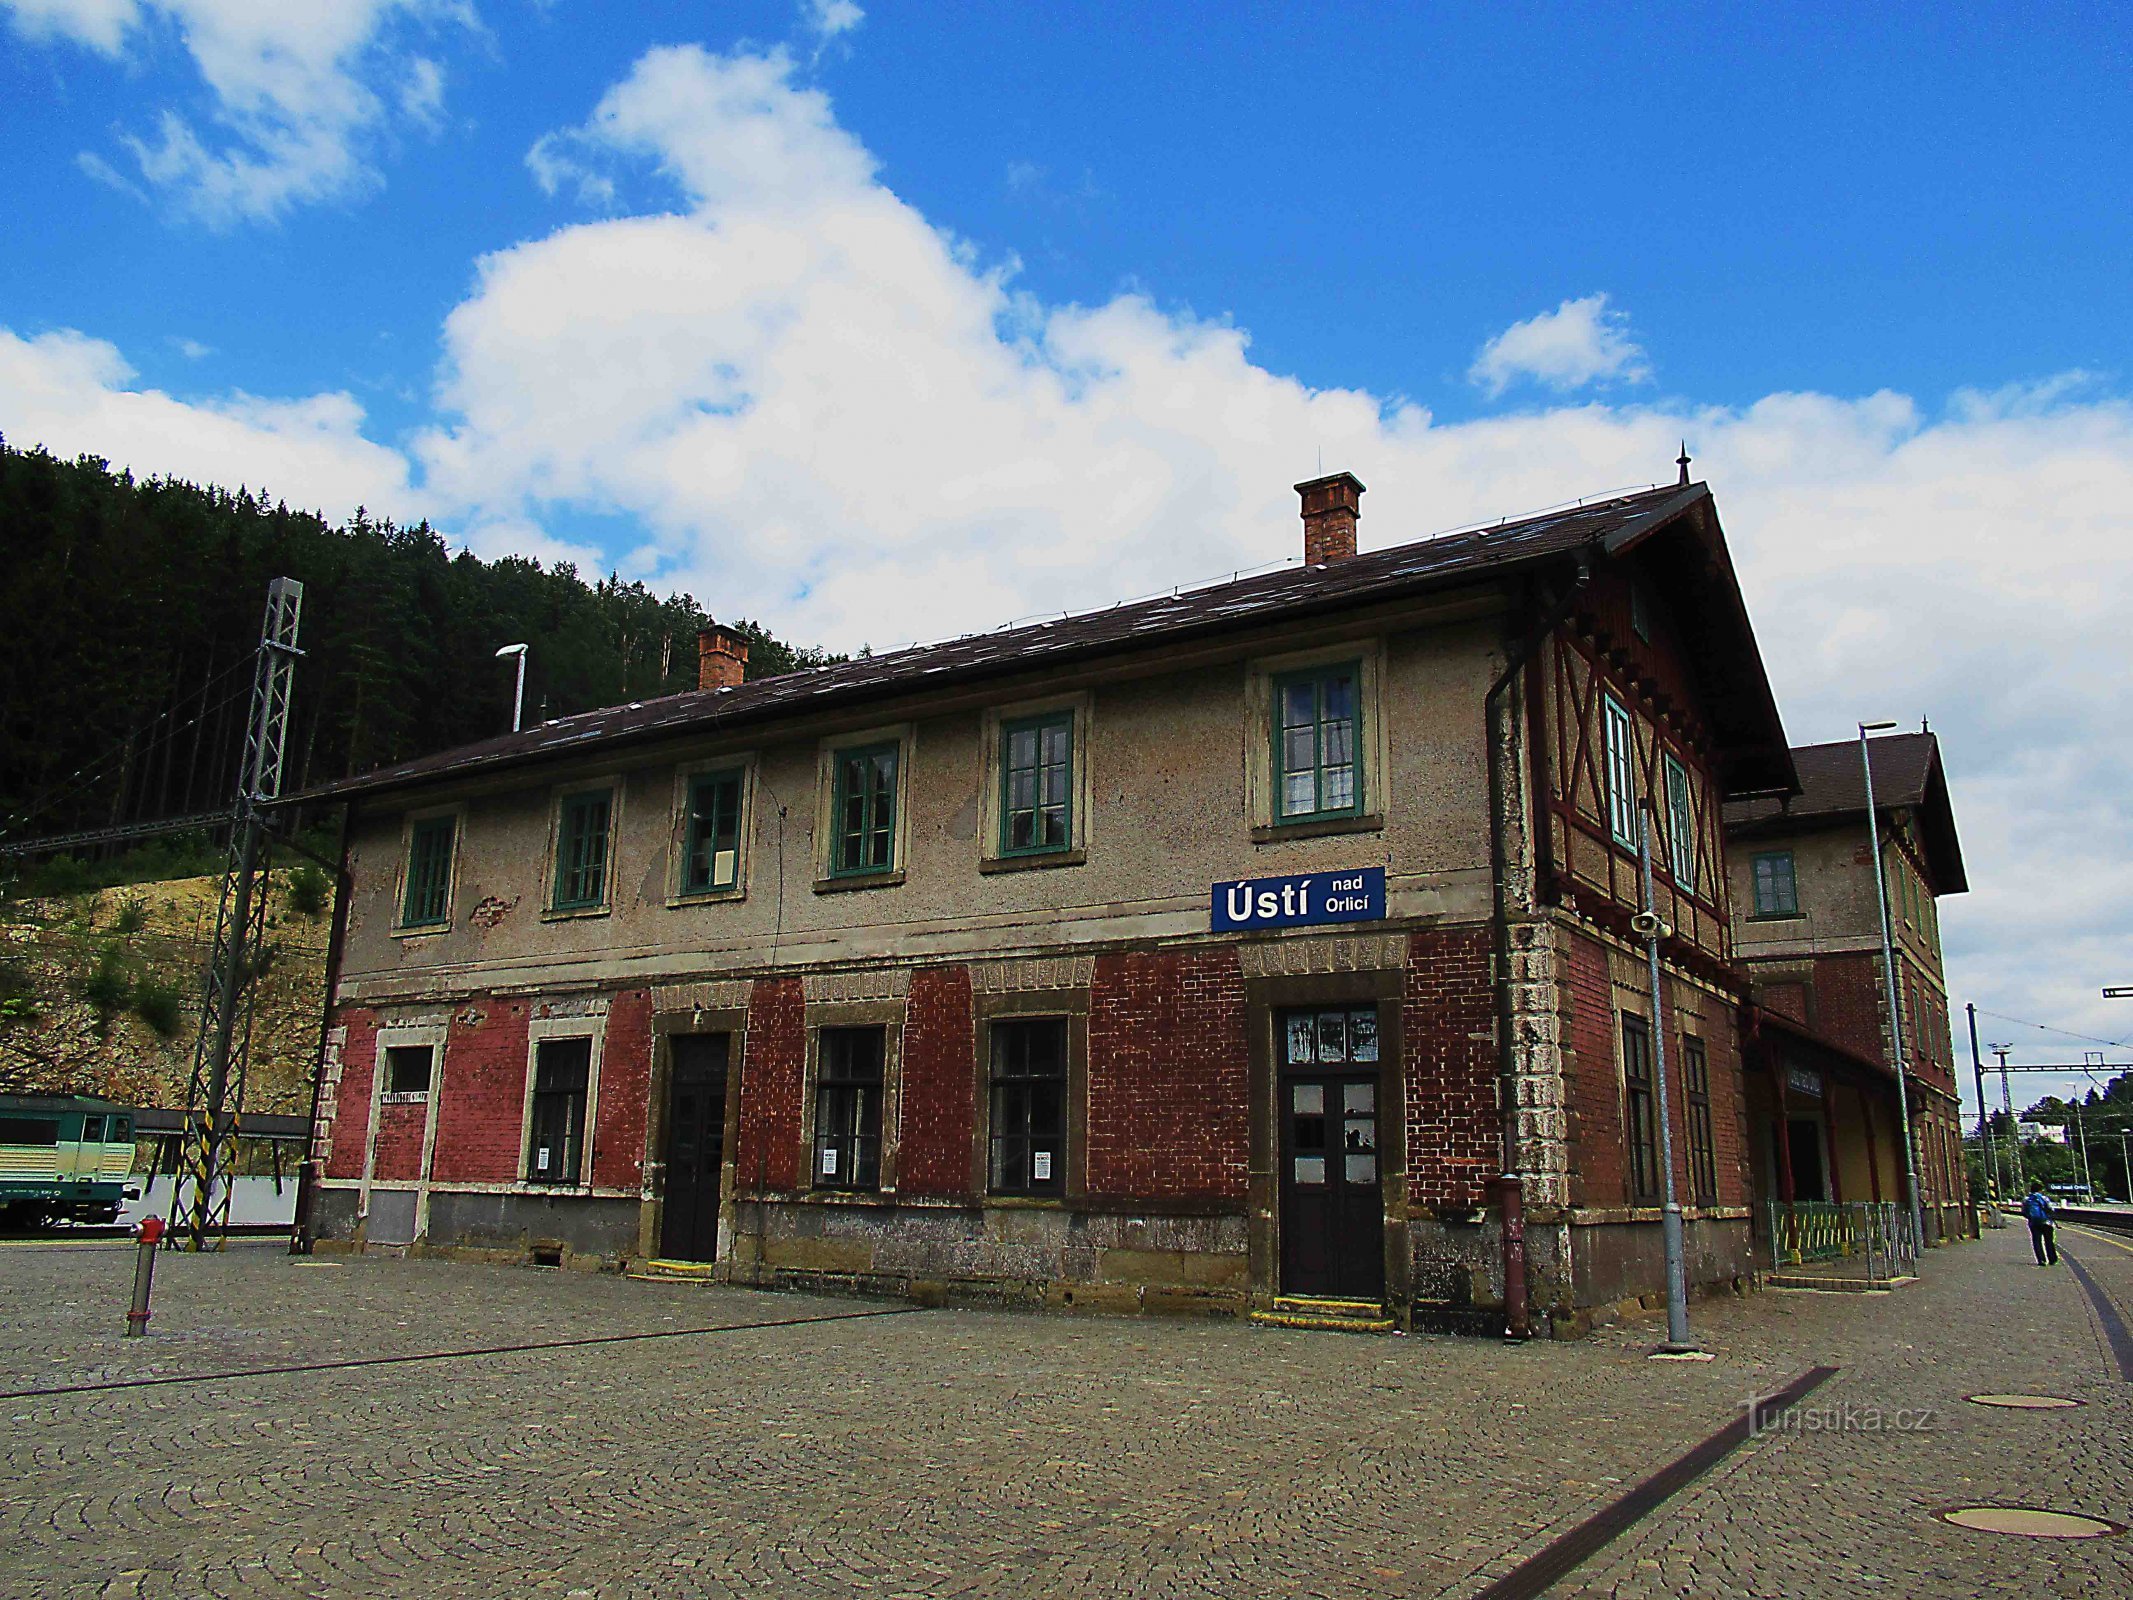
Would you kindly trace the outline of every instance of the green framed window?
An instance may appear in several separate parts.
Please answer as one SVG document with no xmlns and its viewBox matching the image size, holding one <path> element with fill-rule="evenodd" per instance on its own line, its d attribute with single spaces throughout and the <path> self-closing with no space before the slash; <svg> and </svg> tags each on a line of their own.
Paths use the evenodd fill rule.
<svg viewBox="0 0 2133 1600">
<path fill-rule="evenodd" d="M 743 773 L 736 769 L 695 775 L 689 782 L 682 887 L 683 894 L 705 894 L 733 889 L 738 881 Z"/>
<path fill-rule="evenodd" d="M 1617 843 L 1635 851 L 1639 844 L 1634 723 L 1626 706 L 1611 694 L 1604 696 L 1604 746 L 1607 798 L 1611 834 Z"/>
<path fill-rule="evenodd" d="M 1678 758 L 1668 753 L 1664 759 L 1668 825 L 1669 861 L 1673 877 L 1681 888 L 1693 894 L 1697 886 L 1697 834 L 1690 777 L 1687 768 Z"/>
<path fill-rule="evenodd" d="M 881 1026 L 823 1028 L 818 1035 L 818 1079 L 816 1101 L 814 1188 L 868 1192 L 879 1188 L 882 1134 L 885 1031 Z"/>
<path fill-rule="evenodd" d="M 451 921 L 449 898 L 457 819 L 451 815 L 416 821 L 411 827 L 401 923 L 410 928 L 446 925 Z"/>
<path fill-rule="evenodd" d="M 1791 850 L 1757 854 L 1752 861 L 1754 910 L 1755 916 L 1792 916 L 1798 913 L 1794 859 Z"/>
<path fill-rule="evenodd" d="M 1660 1146 L 1656 1108 L 1654 1065 L 1649 1027 L 1643 1018 L 1624 1013 L 1621 1020 L 1625 1100 L 1625 1139 L 1629 1161 L 1629 1192 L 1632 1203 L 1656 1202 L 1661 1197 Z"/>
<path fill-rule="evenodd" d="M 1064 711 L 1007 722 L 1002 725 L 1002 835 L 999 847 L 1003 855 L 1030 855 L 1069 849 L 1072 839 L 1073 713 Z"/>
<path fill-rule="evenodd" d="M 888 871 L 893 869 L 901 746 L 892 742 L 837 751 L 834 757 L 832 875 L 853 875 Z"/>
<path fill-rule="evenodd" d="M 552 910 L 577 910 L 597 908 L 605 902 L 609 831 L 612 811 L 612 790 L 602 789 L 565 796 L 561 803 L 558 823 L 556 861 Z"/>
<path fill-rule="evenodd" d="M 1708 1059 L 1703 1040 L 1686 1034 L 1682 1040 L 1683 1078 L 1685 1089 L 1689 1176 L 1694 1199 L 1701 1204 L 1717 1203 L 1717 1180 Z"/>
<path fill-rule="evenodd" d="M 1276 821 L 1283 822 L 1359 814 L 1362 809 L 1363 785 L 1359 663 L 1349 663 L 1275 677 L 1272 739 Z"/>
</svg>

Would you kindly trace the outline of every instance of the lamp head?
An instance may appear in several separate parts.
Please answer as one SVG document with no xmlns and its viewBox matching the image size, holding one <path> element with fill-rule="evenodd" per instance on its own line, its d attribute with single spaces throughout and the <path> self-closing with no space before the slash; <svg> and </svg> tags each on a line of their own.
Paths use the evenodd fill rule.
<svg viewBox="0 0 2133 1600">
<path fill-rule="evenodd" d="M 1890 730 L 1898 725 L 1893 721 L 1878 721 L 1867 723 L 1859 723 L 1859 729 L 1862 735 L 1869 732 Z"/>
<path fill-rule="evenodd" d="M 522 642 L 506 645 L 495 652 L 496 657 L 500 658 L 508 656 L 523 656 L 528 651 L 528 645 Z"/>
</svg>

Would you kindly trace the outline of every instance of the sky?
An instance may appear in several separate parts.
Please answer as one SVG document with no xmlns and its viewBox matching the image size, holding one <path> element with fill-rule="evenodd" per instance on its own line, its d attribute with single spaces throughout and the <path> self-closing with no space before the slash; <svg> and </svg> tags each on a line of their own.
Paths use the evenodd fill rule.
<svg viewBox="0 0 2133 1600">
<path fill-rule="evenodd" d="M 1973 890 L 1942 906 L 1951 993 L 2024 1060 L 2132 1059 L 2133 1005 L 2098 993 L 2133 979 L 2133 766 L 2126 713 L 2133 570 L 2133 14 L 2110 4 L 1622 7 L 1201 6 L 503 0 L 0 0 L 0 436 L 161 474 L 264 489 L 296 506 L 428 520 L 455 544 L 637 577 L 800 642 L 878 649 L 1205 581 L 1297 555 L 1295 481 L 1328 470 L 1362 477 L 1366 550 L 1671 476 L 1682 439 L 1714 491 L 1791 739 L 1819 743 L 1885 717 L 1940 733 Z"/>
</svg>

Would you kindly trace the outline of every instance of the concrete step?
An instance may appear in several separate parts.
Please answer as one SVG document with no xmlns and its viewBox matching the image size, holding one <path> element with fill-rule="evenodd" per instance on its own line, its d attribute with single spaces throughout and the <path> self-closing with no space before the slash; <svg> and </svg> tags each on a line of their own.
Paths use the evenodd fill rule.
<svg viewBox="0 0 2133 1600">
<path fill-rule="evenodd" d="M 635 1269 L 627 1273 L 628 1278 L 640 1281 L 673 1282 L 710 1282 L 715 1280 L 716 1267 L 715 1263 L 658 1259 L 654 1258 L 637 1263 Z"/>
<path fill-rule="evenodd" d="M 1391 1331 L 1396 1324 L 1383 1303 L 1325 1297 L 1277 1296 L 1271 1309 L 1252 1311 L 1248 1319 L 1262 1325 L 1296 1329 L 1361 1333 L 1379 1333 Z"/>
</svg>

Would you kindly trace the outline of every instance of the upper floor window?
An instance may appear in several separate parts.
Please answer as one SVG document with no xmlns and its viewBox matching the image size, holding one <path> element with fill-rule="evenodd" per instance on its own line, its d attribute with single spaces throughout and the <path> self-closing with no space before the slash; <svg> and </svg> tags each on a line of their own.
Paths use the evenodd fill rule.
<svg viewBox="0 0 2133 1600">
<path fill-rule="evenodd" d="M 897 742 L 838 750 L 834 756 L 832 808 L 833 839 L 830 865 L 832 876 L 886 872 L 894 868 L 901 747 Z"/>
<path fill-rule="evenodd" d="M 1277 822 L 1358 814 L 1362 808 L 1362 746 L 1358 664 L 1350 663 L 1279 676 L 1274 681 L 1273 760 Z"/>
<path fill-rule="evenodd" d="M 1685 890 L 1693 894 L 1697 885 L 1697 832 L 1689 773 L 1681 761 L 1669 753 L 1664 760 L 1668 821 L 1668 832 L 1670 864 L 1675 881 Z"/>
<path fill-rule="evenodd" d="M 733 889 L 738 882 L 743 774 L 738 769 L 700 774 L 689 780 L 681 892 L 685 895 L 711 894 Z"/>
<path fill-rule="evenodd" d="M 1067 850 L 1073 838 L 1072 816 L 1074 719 L 1072 711 L 1061 711 L 1002 723 L 1002 781 L 1000 853 L 1005 857 Z"/>
<path fill-rule="evenodd" d="M 559 807 L 552 910 L 581 910 L 601 907 L 605 902 L 613 790 L 604 788 L 564 796 Z"/>
<path fill-rule="evenodd" d="M 450 892 L 457 817 L 447 815 L 417 820 L 410 829 L 401 918 L 401 927 L 416 928 L 447 925 L 450 921 Z"/>
<path fill-rule="evenodd" d="M 1790 916 L 1798 914 L 1798 908 L 1793 855 L 1789 850 L 1758 854 L 1752 859 L 1754 916 Z"/>
<path fill-rule="evenodd" d="M 1604 742 L 1607 800 L 1611 833 L 1617 843 L 1635 850 L 1639 843 L 1634 726 L 1629 710 L 1611 694 L 1604 697 Z"/>
</svg>

